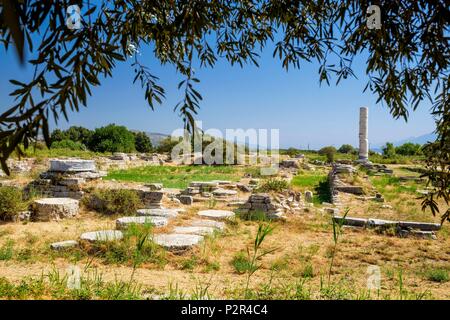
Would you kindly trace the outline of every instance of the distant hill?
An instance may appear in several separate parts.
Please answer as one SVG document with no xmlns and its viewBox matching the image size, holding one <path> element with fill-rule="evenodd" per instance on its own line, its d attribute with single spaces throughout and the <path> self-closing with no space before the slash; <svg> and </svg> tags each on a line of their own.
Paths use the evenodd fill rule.
<svg viewBox="0 0 450 320">
<path fill-rule="evenodd" d="M 424 143 L 435 141 L 436 137 L 436 134 L 434 133 L 428 133 L 430 134 L 426 134 L 416 137 L 412 137 L 404 139 L 399 141 L 393 142 L 394 145 L 397 146 L 401 145 L 407 142 L 410 142 L 420 144 L 426 144 Z"/>
<path fill-rule="evenodd" d="M 409 142 L 423 145 L 429 142 L 435 141 L 436 137 L 436 133 L 428 133 L 430 134 L 426 134 L 419 136 L 415 137 L 411 137 L 404 139 L 396 141 L 385 141 L 388 142 L 392 142 L 395 146 L 399 146 L 405 143 Z M 382 147 L 386 144 L 384 143 L 380 145 L 371 146 L 371 150 L 379 152 L 381 152 Z"/>
<path fill-rule="evenodd" d="M 160 144 L 161 141 L 170 136 L 171 135 L 161 133 L 157 133 L 147 132 L 146 133 L 149 137 L 153 146 L 156 147 Z"/>
</svg>

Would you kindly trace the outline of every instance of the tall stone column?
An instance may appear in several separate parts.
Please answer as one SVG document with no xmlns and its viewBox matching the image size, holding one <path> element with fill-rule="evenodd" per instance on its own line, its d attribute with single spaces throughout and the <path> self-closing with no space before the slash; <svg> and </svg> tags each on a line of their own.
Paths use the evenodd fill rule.
<svg viewBox="0 0 450 320">
<path fill-rule="evenodd" d="M 361 107 L 360 109 L 359 130 L 359 160 L 362 161 L 368 161 L 369 152 L 368 133 L 368 108 L 366 107 Z"/>
</svg>

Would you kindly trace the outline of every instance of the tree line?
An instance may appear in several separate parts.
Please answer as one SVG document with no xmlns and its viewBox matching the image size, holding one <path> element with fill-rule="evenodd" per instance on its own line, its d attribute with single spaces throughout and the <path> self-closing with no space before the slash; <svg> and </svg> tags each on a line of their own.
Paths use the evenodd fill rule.
<svg viewBox="0 0 450 320">
<path fill-rule="evenodd" d="M 123 126 L 112 124 L 92 130 L 79 126 L 72 126 L 66 130 L 57 129 L 53 130 L 50 137 L 51 141 L 50 148 L 65 148 L 73 150 L 88 150 L 96 152 L 123 152 L 125 153 L 136 152 L 146 153 L 158 151 L 153 145 L 149 137 L 145 132 L 137 131 L 132 131 Z M 160 145 L 167 149 L 168 140 Z"/>
</svg>

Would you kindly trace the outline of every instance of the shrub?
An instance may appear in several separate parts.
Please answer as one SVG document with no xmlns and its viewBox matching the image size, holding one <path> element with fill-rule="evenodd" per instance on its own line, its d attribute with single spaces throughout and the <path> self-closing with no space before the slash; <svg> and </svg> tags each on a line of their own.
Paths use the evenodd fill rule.
<svg viewBox="0 0 450 320">
<path fill-rule="evenodd" d="M 271 192 L 269 191 L 278 192 L 282 192 L 287 189 L 289 189 L 289 184 L 286 180 L 280 179 L 270 178 L 272 179 L 265 180 L 259 188 L 258 186 L 258 191 L 261 192 Z"/>
<path fill-rule="evenodd" d="M 151 141 L 148 135 L 144 132 L 138 132 L 136 133 L 135 134 L 135 147 L 136 151 L 143 153 L 147 153 L 152 151 L 153 149 Z"/>
<path fill-rule="evenodd" d="M 240 251 L 234 257 L 232 261 L 232 264 L 236 271 L 237 272 L 240 274 L 246 273 L 246 272 L 250 270 L 251 266 L 251 264 L 248 257 L 247 256 L 244 252 Z"/>
<path fill-rule="evenodd" d="M 421 155 L 422 153 L 422 147 L 420 144 L 408 143 L 404 143 L 404 144 L 395 148 L 395 152 L 398 154 L 406 156 Z"/>
<path fill-rule="evenodd" d="M 19 188 L 8 186 L 0 187 L 0 220 L 9 220 L 13 217 L 20 211 L 25 209 L 25 205 L 24 205 L 22 192 Z"/>
<path fill-rule="evenodd" d="M 334 156 L 336 152 L 336 148 L 332 146 L 326 146 L 319 150 L 318 153 L 321 155 L 325 155 L 327 159 L 328 162 L 330 163 L 334 162 Z"/>
<path fill-rule="evenodd" d="M 396 155 L 396 151 L 394 145 L 391 143 L 387 142 L 385 146 L 382 148 L 383 156 L 387 158 L 390 158 L 395 156 Z"/>
<path fill-rule="evenodd" d="M 338 150 L 339 153 L 343 153 L 347 154 L 352 153 L 355 151 L 355 148 L 352 146 L 348 144 L 343 144 Z"/>
<path fill-rule="evenodd" d="M 71 126 L 70 128 L 64 131 L 63 131 L 59 129 L 55 129 L 51 134 L 51 140 L 52 144 L 55 142 L 66 140 L 71 140 L 75 142 L 78 142 L 82 144 L 87 145 L 93 133 L 92 131 L 86 128 L 79 126 Z"/>
<path fill-rule="evenodd" d="M 135 149 L 135 139 L 134 134 L 130 131 L 124 126 L 118 126 L 114 124 L 110 124 L 110 125 L 96 129 L 93 134 L 89 141 L 88 146 L 92 151 L 99 152 L 133 152 Z"/>
<path fill-rule="evenodd" d="M 142 203 L 137 192 L 133 190 L 121 189 L 97 189 L 84 199 L 84 204 L 89 208 L 105 214 L 134 214 L 136 210 L 142 207 Z"/>
<path fill-rule="evenodd" d="M 444 269 L 432 269 L 427 271 L 426 276 L 428 280 L 436 282 L 441 282 L 441 283 L 449 281 L 450 279 L 448 271 Z"/>
<path fill-rule="evenodd" d="M 157 152 L 160 153 L 170 153 L 175 146 L 183 139 L 181 138 L 172 140 L 172 137 L 168 137 L 162 140 L 161 140 L 157 148 Z"/>
<path fill-rule="evenodd" d="M 56 149 L 61 149 L 80 150 L 86 150 L 86 146 L 84 145 L 80 142 L 73 141 L 73 140 L 66 139 L 64 140 L 52 142 L 51 147 L 51 148 Z"/>
</svg>

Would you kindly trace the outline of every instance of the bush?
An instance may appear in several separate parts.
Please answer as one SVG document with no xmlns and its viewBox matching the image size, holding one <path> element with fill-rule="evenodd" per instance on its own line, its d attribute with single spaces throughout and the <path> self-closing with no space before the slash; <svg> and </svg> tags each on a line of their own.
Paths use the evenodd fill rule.
<svg viewBox="0 0 450 320">
<path fill-rule="evenodd" d="M 130 131 L 124 126 L 118 126 L 114 124 L 110 124 L 110 125 L 96 129 L 93 134 L 89 141 L 88 146 L 92 151 L 99 152 L 123 152 L 127 153 L 135 151 L 135 139 L 134 134 Z"/>
<path fill-rule="evenodd" d="M 90 209 L 95 210 L 104 214 L 135 214 L 136 210 L 142 207 L 142 202 L 139 197 L 138 193 L 134 190 L 122 189 L 97 189 L 88 196 L 83 200 L 84 204 Z"/>
<path fill-rule="evenodd" d="M 338 150 L 339 153 L 343 153 L 347 154 L 354 153 L 355 149 L 354 147 L 348 144 L 343 144 Z"/>
<path fill-rule="evenodd" d="M 0 220 L 9 220 L 11 219 L 21 211 L 25 209 L 25 206 L 23 201 L 22 192 L 19 188 L 7 186 L 3 186 L 5 187 L 0 187 Z"/>
<path fill-rule="evenodd" d="M 422 147 L 420 144 L 408 143 L 404 143 L 404 144 L 395 148 L 395 152 L 398 154 L 406 156 L 420 155 L 424 153 L 422 151 Z"/>
<path fill-rule="evenodd" d="M 71 140 L 75 142 L 78 142 L 84 145 L 87 145 L 93 133 L 92 131 L 86 128 L 79 126 L 71 126 L 70 128 L 64 131 L 63 131 L 59 129 L 55 129 L 51 134 L 51 140 L 52 144 L 55 142 L 57 142 L 65 140 Z"/>
<path fill-rule="evenodd" d="M 258 186 L 258 191 L 261 192 L 282 192 L 287 189 L 289 189 L 289 184 L 286 180 L 280 179 L 270 178 L 272 179 L 265 180 L 259 188 Z"/>
<path fill-rule="evenodd" d="M 387 158 L 390 158 L 395 157 L 396 153 L 396 150 L 393 144 L 388 142 L 387 142 L 385 146 L 382 148 L 383 156 Z"/>
<path fill-rule="evenodd" d="M 241 251 L 242 252 L 239 252 L 233 257 L 232 264 L 237 273 L 241 274 L 245 273 L 251 269 L 251 263 L 245 253 Z"/>
<path fill-rule="evenodd" d="M 143 153 L 147 153 L 152 151 L 153 149 L 151 141 L 148 135 L 144 132 L 138 132 L 136 133 L 135 134 L 135 147 L 136 151 Z"/>
<path fill-rule="evenodd" d="M 444 269 L 430 269 L 432 270 L 428 270 L 426 274 L 428 280 L 441 283 L 449 281 L 450 279 L 448 271 Z"/>
<path fill-rule="evenodd" d="M 334 162 L 334 156 L 336 152 L 337 151 L 335 147 L 331 146 L 326 146 L 319 150 L 318 153 L 321 155 L 325 155 L 326 157 L 328 162 L 330 163 Z"/>
<path fill-rule="evenodd" d="M 166 139 L 161 140 L 157 148 L 157 152 L 160 153 L 170 153 L 175 146 L 183 139 L 181 138 L 172 140 L 172 138 L 170 137 L 164 138 Z"/>
<path fill-rule="evenodd" d="M 80 150 L 86 150 L 86 146 L 81 143 L 82 142 L 78 142 L 71 140 L 66 139 L 64 140 L 52 142 L 51 147 L 51 148 L 56 149 L 61 149 Z"/>
</svg>

